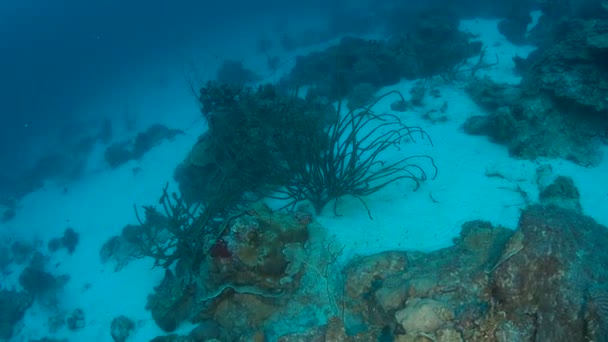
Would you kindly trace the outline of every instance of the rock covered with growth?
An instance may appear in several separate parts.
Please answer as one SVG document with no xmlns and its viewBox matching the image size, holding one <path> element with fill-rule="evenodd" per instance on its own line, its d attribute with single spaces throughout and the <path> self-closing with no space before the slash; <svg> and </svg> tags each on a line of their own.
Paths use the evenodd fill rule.
<svg viewBox="0 0 608 342">
<path fill-rule="evenodd" d="M 135 323 L 130 319 L 123 315 L 122 315 L 113 319 L 111 323 L 111 334 L 113 341 L 118 342 L 122 342 L 126 341 L 130 334 L 135 328 Z"/>
<path fill-rule="evenodd" d="M 564 108 L 557 103 L 555 99 L 546 94 L 538 94 L 530 95 L 519 86 L 500 84 L 487 79 L 472 81 L 467 87 L 467 92 L 472 96 L 473 100 L 487 111 L 487 115 L 470 116 L 463 125 L 464 130 L 467 134 L 488 136 L 493 141 L 507 146 L 511 155 L 518 157 L 532 160 L 540 157 L 563 158 L 584 166 L 597 165 L 601 159 L 599 147 L 608 126 L 589 116 L 580 116 L 571 108 Z"/>
<path fill-rule="evenodd" d="M 580 212 L 582 211 L 582 207 L 580 203 L 580 194 L 573 181 L 572 178 L 563 176 L 558 176 L 553 182 L 545 187 L 541 187 L 539 195 L 539 199 L 542 204 L 551 204 L 562 208 L 575 210 Z"/>
<path fill-rule="evenodd" d="M 312 220 L 311 215 L 279 213 L 273 212 L 264 205 L 256 205 L 229 218 L 226 228 L 216 240 L 198 271 L 193 271 L 183 266 L 188 261 L 181 262 L 177 265 L 175 273 L 167 270 L 164 280 L 149 297 L 147 306 L 158 326 L 168 332 L 172 332 L 183 322 L 188 320 L 194 323 L 205 326 L 209 329 L 196 329 L 191 333 L 200 335 L 203 330 L 216 332 L 205 338 L 220 338 L 230 340 L 238 336 L 247 336 L 261 327 L 268 318 L 277 313 L 286 299 L 296 290 L 302 271 L 302 263 L 292 259 L 297 250 L 301 250 L 308 239 L 307 226 Z"/>
<path fill-rule="evenodd" d="M 317 254 L 297 254 L 305 240 L 308 248 L 315 245 L 296 230 L 268 226 L 270 212 L 257 210 L 235 218 L 226 234 L 222 236 L 199 277 L 184 288 L 184 276 L 170 274 L 148 303 L 171 319 L 171 330 L 184 320 L 196 322 L 199 326 L 187 336 L 169 335 L 156 341 L 190 341 L 210 339 L 245 341 L 397 341 L 404 342 L 427 341 L 449 342 L 460 341 L 486 342 L 527 341 L 574 341 L 597 340 L 606 335 L 608 312 L 608 276 L 607 229 L 582 214 L 577 202 L 576 189 L 567 177 L 543 177 L 541 203 L 524 209 L 517 230 L 512 230 L 483 221 L 472 221 L 465 223 L 453 246 L 429 253 L 397 251 L 388 251 L 373 255 L 356 257 L 341 267 L 333 251 L 324 259 Z M 272 256 L 275 248 L 266 243 L 280 244 L 279 240 L 293 241 L 284 245 L 284 263 Z M 295 227 L 310 220 L 308 216 L 289 215 L 272 221 L 291 220 Z M 261 233 L 259 227 L 265 227 L 269 235 Z M 333 250 L 324 243 L 323 250 Z"/>
<path fill-rule="evenodd" d="M 524 84 L 529 88 L 548 92 L 572 106 L 576 105 L 592 114 L 601 113 L 605 119 L 608 112 L 608 77 L 606 73 L 605 61 L 608 57 L 608 19 L 585 19 L 577 18 L 560 23 L 551 30 L 559 32 L 559 40 L 554 40 L 552 45 L 537 52 L 529 57 L 531 66 Z"/>
<path fill-rule="evenodd" d="M 608 244 L 608 233 L 604 227 L 577 211 L 551 205 L 530 207 L 522 213 L 519 230 L 523 235 L 523 248 L 495 270 L 493 282 L 493 291 L 500 310 L 506 313 L 506 320 L 517 326 L 524 317 L 533 318 L 535 337 L 540 341 L 572 341 L 595 340 L 599 337 L 598 327 L 605 327 L 608 322 L 603 321 L 602 311 L 589 312 L 600 298 L 592 295 L 600 289 L 605 289 L 608 279 L 608 254 L 605 249 Z"/>
<path fill-rule="evenodd" d="M 334 101 L 348 98 L 360 105 L 369 104 L 361 101 L 361 87 L 365 87 L 364 96 L 373 99 L 374 93 L 383 87 L 398 83 L 402 78 L 411 79 L 426 78 L 448 72 L 464 60 L 479 53 L 482 47 L 481 42 L 472 40 L 472 36 L 459 30 L 458 18 L 449 12 L 429 11 L 420 16 L 409 33 L 400 32 L 388 40 L 371 40 L 353 37 L 345 37 L 337 44 L 321 52 L 314 52 L 308 55 L 297 57 L 295 67 L 281 82 L 291 86 L 309 85 L 315 93 Z"/>
<path fill-rule="evenodd" d="M 70 279 L 70 275 L 55 275 L 47 270 L 47 257 L 38 252 L 35 252 L 28 266 L 23 269 L 19 276 L 19 283 L 24 290 L 35 298 L 39 304 L 50 308 L 54 308 L 58 306 L 61 292 Z"/>
<path fill-rule="evenodd" d="M 154 124 L 144 131 L 140 132 L 134 137 L 130 139 L 113 143 L 106 148 L 104 155 L 106 161 L 111 168 L 116 168 L 132 160 L 138 160 L 153 148 L 161 143 L 165 140 L 173 140 L 177 136 L 185 133 L 178 129 L 171 129 L 161 124 Z"/>
<path fill-rule="evenodd" d="M 506 244 L 514 232 L 502 227 L 493 227 L 490 223 L 482 221 L 472 221 L 464 224 L 460 237 L 455 240 L 455 246 L 430 253 L 410 252 L 386 252 L 379 254 L 355 259 L 345 267 L 346 304 L 350 314 L 369 325 L 369 330 L 381 335 L 385 334 L 397 341 L 422 341 L 427 338 L 438 341 L 462 341 L 464 327 L 472 327 L 475 322 L 488 312 L 490 293 L 488 274 L 499 261 Z"/>
<path fill-rule="evenodd" d="M 85 314 L 83 310 L 79 308 L 76 308 L 69 314 L 66 320 L 67 328 L 70 330 L 78 330 L 82 329 L 86 327 L 86 318 Z"/>
<path fill-rule="evenodd" d="M 235 85 L 244 85 L 253 83 L 259 81 L 261 77 L 257 75 L 252 71 L 244 67 L 243 62 L 236 60 L 225 60 L 220 67 L 217 72 L 216 76 L 216 80 L 220 83 Z"/>
<path fill-rule="evenodd" d="M 145 221 L 137 225 L 130 224 L 123 227 L 120 235 L 113 236 L 106 241 L 100 250 L 100 258 L 102 263 L 115 262 L 114 270 L 119 271 L 133 260 L 147 256 L 145 247 L 141 242 L 149 240 L 154 244 L 161 245 L 165 244 L 171 237 L 170 227 L 171 223 L 171 218 L 166 215 L 161 214 L 155 207 L 149 206 L 144 206 L 143 209 Z"/>
<path fill-rule="evenodd" d="M 64 232 L 63 236 L 59 238 L 54 238 L 50 240 L 48 244 L 48 248 L 51 252 L 55 252 L 60 249 L 65 248 L 70 255 L 73 254 L 78 244 L 80 239 L 80 235 L 72 228 L 68 227 Z"/>
<path fill-rule="evenodd" d="M 2 289 L 0 292 L 0 307 L 2 308 L 0 311 L 0 339 L 5 340 L 9 340 L 14 333 L 15 326 L 23 317 L 25 313 L 33 303 L 33 296 L 24 292 L 19 292 Z"/>
<path fill-rule="evenodd" d="M 198 202 L 216 202 L 229 197 L 232 202 L 237 202 L 244 193 L 255 193 L 268 187 L 284 186 L 289 174 L 287 167 L 291 158 L 306 158 L 302 154 L 302 144 L 307 143 L 314 137 L 324 133 L 323 128 L 336 117 L 336 109 L 324 99 L 310 95 L 304 98 L 271 84 L 254 87 L 208 82 L 199 91 L 199 101 L 202 107 L 202 116 L 207 121 L 209 128 L 199 139 L 183 162 L 176 168 L 174 176 L 179 185 L 181 195 L 187 203 Z"/>
<path fill-rule="evenodd" d="M 287 334 L 280 337 L 277 341 L 280 342 L 289 342 L 312 341 L 331 341 L 342 342 L 353 341 L 353 337 L 347 335 L 343 321 L 336 316 L 329 318 L 326 324 L 321 326 L 315 327 L 304 332 Z M 373 336 L 361 334 L 358 338 L 362 341 L 370 340 Z"/>
<path fill-rule="evenodd" d="M 346 332 L 339 341 L 359 341 L 364 335 L 367 340 L 422 341 L 569 341 L 602 340 L 608 325 L 608 289 L 606 285 L 608 276 L 607 229 L 568 204 L 561 207 L 551 204 L 529 206 L 524 210 L 518 228 L 514 231 L 481 221 L 472 221 L 465 224 L 454 246 L 430 253 L 404 252 L 387 252 L 355 259 L 344 268 L 346 313 L 341 316 Z M 321 325 L 302 333 L 286 335 L 284 341 L 321 340 L 328 326 Z M 551 186 L 561 186 L 569 182 L 558 176 Z"/>
<path fill-rule="evenodd" d="M 425 298 L 414 298 L 406 304 L 405 308 L 400 310 L 395 313 L 395 319 L 408 334 L 431 334 L 449 324 L 454 318 L 454 314 L 451 308 L 444 303 L 436 300 Z"/>
<path fill-rule="evenodd" d="M 113 236 L 105 242 L 99 252 L 101 263 L 105 264 L 111 261 L 115 263 L 114 268 L 116 272 L 121 270 L 130 262 L 140 256 L 140 252 L 136 237 L 140 234 L 141 226 L 135 225 L 128 225 L 123 228 L 120 235 Z"/>
</svg>

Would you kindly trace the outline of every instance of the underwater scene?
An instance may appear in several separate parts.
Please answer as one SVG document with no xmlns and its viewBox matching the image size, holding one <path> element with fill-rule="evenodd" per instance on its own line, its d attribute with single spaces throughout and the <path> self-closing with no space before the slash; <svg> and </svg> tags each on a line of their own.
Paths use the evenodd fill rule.
<svg viewBox="0 0 608 342">
<path fill-rule="evenodd" d="M 35 342 L 457 342 L 608 342 L 608 0 L 332 0 L 286 1 L 130 0 L 80 1 L 5 0 L 0 9 L 0 341 Z"/>
</svg>

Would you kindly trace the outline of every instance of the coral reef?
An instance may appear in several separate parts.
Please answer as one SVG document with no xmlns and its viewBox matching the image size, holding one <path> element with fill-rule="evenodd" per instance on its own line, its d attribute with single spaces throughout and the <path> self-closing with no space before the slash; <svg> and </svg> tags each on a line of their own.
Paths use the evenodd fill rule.
<svg viewBox="0 0 608 342">
<path fill-rule="evenodd" d="M 85 314 L 83 310 L 79 308 L 75 309 L 67 316 L 66 321 L 66 325 L 68 329 L 73 331 L 76 330 L 83 329 L 86 325 L 86 319 Z"/>
<path fill-rule="evenodd" d="M 64 247 L 70 255 L 73 254 L 79 241 L 79 234 L 72 228 L 67 228 L 64 232 L 63 236 L 60 238 L 54 238 L 49 241 L 48 246 L 49 251 L 54 252 Z"/>
<path fill-rule="evenodd" d="M 239 86 L 242 86 L 253 83 L 259 80 L 260 77 L 250 70 L 245 68 L 241 61 L 225 60 L 222 64 L 217 72 L 216 79 L 217 82 L 222 83 Z"/>
<path fill-rule="evenodd" d="M 496 269 L 493 281 L 493 292 L 499 307 L 506 315 L 506 320 L 515 323 L 526 317 L 533 320 L 532 330 L 538 340 L 549 341 L 572 341 L 598 338 L 597 331 L 588 330 L 587 325 L 596 323 L 583 317 L 588 300 L 585 293 L 590 287 L 605 283 L 608 273 L 599 266 L 608 263 L 608 257 L 601 246 L 608 242 L 606 228 L 575 211 L 550 205 L 530 207 L 522 213 L 519 228 L 524 237 L 522 250 Z"/>
<path fill-rule="evenodd" d="M 429 253 L 410 251 L 388 251 L 372 255 L 355 257 L 343 266 L 336 262 L 340 250 L 332 247 L 323 236 L 307 233 L 317 229 L 300 215 L 272 213 L 265 206 L 249 211 L 232 222 L 199 273 L 183 278 L 185 274 L 168 272 L 163 283 L 149 299 L 149 307 L 160 326 L 171 332 L 183 321 L 188 319 L 201 325 L 186 336 L 176 334 L 159 337 L 154 341 L 192 341 L 198 338 L 243 341 L 363 341 L 380 340 L 409 341 L 570 341 L 599 340 L 606 326 L 606 288 L 608 255 L 603 247 L 608 243 L 608 231 L 581 213 L 576 201 L 577 190 L 568 178 L 557 176 L 549 184 L 539 169 L 540 203 L 524 208 L 517 230 L 512 230 L 482 221 L 466 222 L 453 246 Z"/>
<path fill-rule="evenodd" d="M 55 309 L 59 307 L 59 300 L 58 295 L 65 285 L 70 279 L 70 275 L 62 275 L 56 276 L 46 270 L 46 257 L 36 251 L 29 265 L 19 274 L 19 283 L 24 290 L 34 298 L 38 300 L 38 303 L 51 309 Z"/>
<path fill-rule="evenodd" d="M 180 323 L 186 320 L 199 324 L 217 324 L 220 328 L 215 338 L 231 339 L 237 336 L 250 334 L 252 327 L 261 327 L 270 315 L 276 315 L 282 304 L 297 287 L 302 273 L 302 264 L 293 259 L 304 246 L 308 238 L 307 226 L 310 220 L 303 220 L 294 214 L 273 213 L 265 206 L 257 205 L 234 218 L 218 239 L 198 271 L 194 272 L 183 266 L 187 261 L 183 260 L 177 265 L 175 273 L 167 269 L 164 280 L 149 297 L 147 306 L 159 327 L 168 332 L 175 330 Z M 201 333 L 193 330 L 193 334 Z"/>
<path fill-rule="evenodd" d="M 546 94 L 530 94 L 519 86 L 498 84 L 486 79 L 471 81 L 467 86 L 467 91 L 478 104 L 488 111 L 488 116 L 473 116 L 467 119 L 463 126 L 465 132 L 476 135 L 488 135 L 493 141 L 506 145 L 513 156 L 532 160 L 541 157 L 564 158 L 584 166 L 593 166 L 599 164 L 601 157 L 599 150 L 600 143 L 607 140 L 604 135 L 608 126 L 604 123 L 598 123 L 596 119 L 586 117 L 575 111 L 565 111 L 556 103 L 554 99 Z"/>
<path fill-rule="evenodd" d="M 0 339 L 8 340 L 15 332 L 15 326 L 22 318 L 26 311 L 33 303 L 33 297 L 26 293 L 6 290 L 2 289 L 0 292 L 0 306 L 3 310 L 0 310 Z"/>
<path fill-rule="evenodd" d="M 562 101 L 564 106 L 577 106 L 582 111 L 586 111 L 591 115 L 600 115 L 605 116 L 608 111 L 608 78 L 606 74 L 607 67 L 605 62 L 608 57 L 608 20 L 591 19 L 587 20 L 573 18 L 560 26 L 560 40 L 550 46 L 537 52 L 530 57 L 532 64 L 523 84 L 532 91 L 545 91 Z"/>
<path fill-rule="evenodd" d="M 366 107 L 348 111 L 344 110 L 341 101 L 336 108 L 310 92 L 304 100 L 295 94 L 284 94 L 276 86 L 264 85 L 254 89 L 209 83 L 201 89 L 200 100 L 203 106 L 203 113 L 209 124 L 209 131 L 201 137 L 186 159 L 176 170 L 175 177 L 180 185 L 180 191 L 186 203 L 199 202 L 205 205 L 223 203 L 227 207 L 242 200 L 247 192 L 287 200 L 286 208 L 305 200 L 310 201 L 318 213 L 330 202 L 346 195 L 360 197 L 368 195 L 400 179 L 411 179 L 416 185 L 435 176 L 437 169 L 431 156 L 405 156 L 397 160 L 384 160 L 389 151 L 399 150 L 401 144 L 427 138 L 426 132 L 420 127 L 406 126 L 397 115 L 386 113 L 375 113 L 373 107 L 385 97 L 394 95 L 404 101 L 403 96 L 394 90 L 377 98 Z"/>
<path fill-rule="evenodd" d="M 165 140 L 173 140 L 176 136 L 184 133 L 183 131 L 176 129 L 170 129 L 163 125 L 159 124 L 154 124 L 144 131 L 137 134 L 134 138 L 123 141 L 113 143 L 107 147 L 104 156 L 106 161 L 110 167 L 115 168 L 132 160 L 137 160 L 143 157 L 144 154 L 160 143 Z"/>
<path fill-rule="evenodd" d="M 114 271 L 119 271 L 125 267 L 129 262 L 142 256 L 137 236 L 140 234 L 139 231 L 144 228 L 140 225 L 128 225 L 122 228 L 121 235 L 111 237 L 108 241 L 105 242 L 100 250 L 100 258 L 102 263 L 104 264 L 110 261 L 116 262 L 115 263 Z"/>
<path fill-rule="evenodd" d="M 343 38 L 340 43 L 325 50 L 298 57 L 294 68 L 281 82 L 285 85 L 310 85 L 313 91 L 333 101 L 341 100 L 347 97 L 357 99 L 352 108 L 361 103 L 366 104 L 358 94 L 363 86 L 367 88 L 365 93 L 370 94 L 382 87 L 397 84 L 402 78 L 412 79 L 429 77 L 446 72 L 466 59 L 479 53 L 482 47 L 480 42 L 470 42 L 470 36 L 458 30 L 458 21 L 450 17 L 448 21 L 443 16 L 433 12 L 417 21 L 412 33 L 399 35 L 389 40 L 368 40 L 351 37 Z"/>
<path fill-rule="evenodd" d="M 321 133 L 327 121 L 333 119 L 335 111 L 332 106 L 318 98 L 309 97 L 303 99 L 293 94 L 284 93 L 276 87 L 268 84 L 256 88 L 214 83 L 210 82 L 201 88 L 199 101 L 202 105 L 202 113 L 209 126 L 209 130 L 201 136 L 186 159 L 175 171 L 175 178 L 179 183 L 181 195 L 187 203 L 198 202 L 207 204 L 220 201 L 227 203 L 239 201 L 244 193 L 266 194 L 270 188 L 285 183 L 285 159 L 298 155 L 298 149 L 310 137 Z"/>
</svg>

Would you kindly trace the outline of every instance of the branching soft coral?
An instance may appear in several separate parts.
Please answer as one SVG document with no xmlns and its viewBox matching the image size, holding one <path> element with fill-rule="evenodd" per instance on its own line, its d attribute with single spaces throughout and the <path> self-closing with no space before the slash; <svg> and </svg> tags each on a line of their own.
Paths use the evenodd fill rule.
<svg viewBox="0 0 608 342">
<path fill-rule="evenodd" d="M 392 114 L 375 114 L 372 109 L 381 100 L 390 95 L 397 95 L 404 100 L 400 92 L 392 91 L 375 100 L 370 106 L 350 111 L 342 116 L 342 107 L 339 103 L 336 119 L 333 124 L 317 134 L 310 135 L 300 148 L 302 155 L 285 156 L 291 178 L 286 186 L 286 193 L 291 200 L 291 206 L 302 200 L 310 201 L 318 214 L 331 201 L 346 195 L 350 195 L 359 198 L 373 193 L 400 179 L 408 179 L 414 182 L 417 189 L 421 182 L 436 176 L 437 168 L 432 157 L 425 155 L 412 155 L 388 162 L 381 159 L 389 149 L 398 149 L 403 140 L 414 140 L 414 136 L 429 138 L 425 131 L 419 127 L 411 127 L 403 124 L 399 118 Z M 428 164 L 431 173 L 427 174 L 424 163 Z M 334 203 L 334 214 L 337 207 Z"/>
</svg>

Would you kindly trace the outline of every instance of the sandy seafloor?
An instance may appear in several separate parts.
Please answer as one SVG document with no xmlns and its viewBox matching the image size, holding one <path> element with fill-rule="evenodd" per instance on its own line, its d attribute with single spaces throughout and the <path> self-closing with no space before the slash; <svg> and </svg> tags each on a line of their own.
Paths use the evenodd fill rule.
<svg viewBox="0 0 608 342">
<path fill-rule="evenodd" d="M 142 159 L 112 170 L 103 164 L 103 147 L 99 147 L 92 157 L 86 176 L 77 181 L 64 184 L 52 184 L 24 198 L 16 218 L 1 228 L 5 238 L 44 241 L 61 236 L 66 227 L 73 227 L 80 235 L 80 243 L 72 257 L 61 251 L 51 256 L 50 269 L 54 274 L 69 274 L 71 279 L 60 296 L 63 308 L 69 312 L 78 307 L 86 313 L 86 327 L 73 333 L 64 328 L 54 335 L 49 335 L 47 326 L 48 310 L 36 304 L 26 314 L 20 331 L 13 341 L 26 341 L 47 336 L 75 341 L 110 341 L 110 321 L 121 314 L 138 322 L 130 341 L 147 341 L 163 333 L 154 323 L 149 312 L 145 310 L 146 297 L 161 280 L 164 273 L 162 268 L 150 269 L 154 261 L 147 259 L 136 260 L 119 272 L 114 272 L 114 264 L 101 264 L 99 254 L 102 244 L 128 224 L 136 223 L 132 205 L 156 204 L 165 183 L 172 183 L 173 170 L 181 162 L 204 129 L 196 101 L 188 89 L 183 70 L 188 61 L 184 59 L 171 63 L 141 66 L 121 85 L 99 96 L 98 102 L 83 110 L 97 111 L 101 114 L 128 109 L 138 115 L 138 124 L 141 129 L 158 122 L 187 131 L 185 135 L 156 147 Z M 433 139 L 434 147 L 423 140 L 403 150 L 433 155 L 439 169 L 437 179 L 427 182 L 416 192 L 412 192 L 410 183 L 400 181 L 365 199 L 375 220 L 370 220 L 365 209 L 357 199 L 343 198 L 338 205 L 339 217 L 334 216 L 331 204 L 317 219 L 338 242 L 345 245 L 344 259 L 356 254 L 368 254 L 391 249 L 430 251 L 451 245 L 452 238 L 459 234 L 461 224 L 476 218 L 515 229 L 524 200 L 515 190 L 518 186 L 533 198 L 537 195 L 536 170 L 539 164 L 550 163 L 556 174 L 572 177 L 580 191 L 584 212 L 603 224 L 608 226 L 608 149 L 603 147 L 603 164 L 593 168 L 584 168 L 563 160 L 519 161 L 510 157 L 505 147 L 490 142 L 487 138 L 465 135 L 460 127 L 467 117 L 483 113 L 463 91 L 464 83 L 454 82 L 449 84 L 437 80 L 432 86 L 440 90 L 442 97 L 437 99 L 427 96 L 425 107 L 399 114 L 409 125 L 423 127 Z M 463 29 L 478 35 L 488 47 L 488 59 L 498 54 L 500 64 L 477 74 L 500 82 L 516 83 L 520 80 L 513 72 L 513 55 L 526 56 L 535 47 L 511 45 L 496 29 L 497 20 L 470 20 L 462 23 Z M 243 43 L 236 41 L 215 45 L 215 51 L 193 49 L 189 59 L 201 61 L 196 66 L 202 79 L 211 76 L 222 60 L 215 57 L 241 58 L 243 45 L 254 51 L 255 33 L 238 34 Z M 434 124 L 422 118 L 427 111 L 440 108 L 447 100 L 447 121 Z M 16 268 L 2 283 L 5 288 L 19 288 L 17 279 L 20 270 Z M 263 55 L 242 58 L 247 67 L 264 67 Z M 407 94 L 415 82 L 407 81 L 385 90 L 395 89 Z M 390 101 L 383 101 L 376 108 L 378 112 L 389 110 Z M 284 73 L 293 63 L 293 56 L 285 56 Z M 488 171 L 498 171 L 507 178 L 486 177 Z M 316 49 L 324 49 L 325 45 L 294 52 L 300 55 Z M 141 172 L 134 176 L 134 167 L 141 167 Z"/>
</svg>

